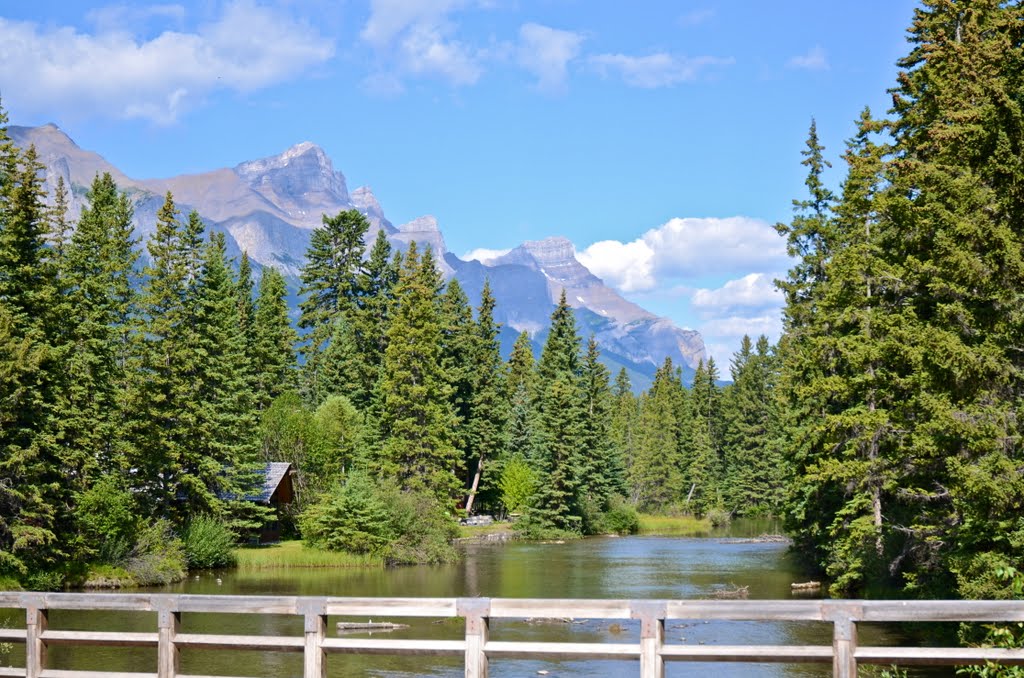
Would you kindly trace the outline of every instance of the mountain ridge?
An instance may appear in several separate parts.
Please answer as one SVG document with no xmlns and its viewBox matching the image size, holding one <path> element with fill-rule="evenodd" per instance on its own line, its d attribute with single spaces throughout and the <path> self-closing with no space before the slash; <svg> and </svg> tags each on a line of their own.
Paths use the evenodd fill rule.
<svg viewBox="0 0 1024 678">
<path fill-rule="evenodd" d="M 405 249 L 411 241 L 432 247 L 443 276 L 459 278 L 471 299 L 478 298 L 485 278 L 490 280 L 497 302 L 494 319 L 504 324 L 502 342 L 507 350 L 518 332 L 527 331 L 540 350 L 551 313 L 562 289 L 575 312 L 583 335 L 595 334 L 608 368 L 626 367 L 637 386 L 644 386 L 667 355 L 684 368 L 684 379 L 707 354 L 699 331 L 682 329 L 621 296 L 576 259 L 574 243 L 560 235 L 527 242 L 488 262 L 464 261 L 448 251 L 437 219 L 429 214 L 394 227 L 370 187 L 359 187 L 350 192 L 344 175 L 320 146 L 308 140 L 294 145 L 279 154 L 238 163 L 235 167 L 154 179 L 132 179 L 99 154 L 79 147 L 68 134 L 52 123 L 38 127 L 9 127 L 9 134 L 19 146 L 35 145 L 50 189 L 61 176 L 71 189 L 70 212 L 75 219 L 87 202 L 87 189 L 96 173 L 110 172 L 120 188 L 131 195 L 136 211 L 136 235 L 144 239 L 155 229 L 155 216 L 166 192 L 171 191 L 181 211 L 196 209 L 210 228 L 227 233 L 231 255 L 246 251 L 257 266 L 275 265 L 288 277 L 294 294 L 312 230 L 321 224 L 322 215 L 357 208 L 371 223 L 366 239 L 368 245 L 382 229 L 396 248 Z"/>
</svg>

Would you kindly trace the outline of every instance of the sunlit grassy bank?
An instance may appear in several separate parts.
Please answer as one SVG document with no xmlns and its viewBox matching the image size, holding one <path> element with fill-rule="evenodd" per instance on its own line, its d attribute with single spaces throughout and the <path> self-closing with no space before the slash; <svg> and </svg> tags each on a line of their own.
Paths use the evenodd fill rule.
<svg viewBox="0 0 1024 678">
<path fill-rule="evenodd" d="M 705 535 L 713 528 L 709 520 L 690 516 L 665 516 L 639 513 L 639 534 L 644 535 L 677 536 L 684 536 L 693 537 Z"/>
<path fill-rule="evenodd" d="M 487 525 L 459 525 L 459 538 L 483 538 L 489 535 L 510 533 L 515 532 L 512 523 L 504 522 L 497 522 Z"/>
<path fill-rule="evenodd" d="M 247 547 L 236 549 L 239 569 L 310 568 L 353 567 L 380 567 L 385 564 L 382 557 L 375 555 L 327 551 L 306 547 L 301 541 L 293 540 L 259 547 Z"/>
</svg>

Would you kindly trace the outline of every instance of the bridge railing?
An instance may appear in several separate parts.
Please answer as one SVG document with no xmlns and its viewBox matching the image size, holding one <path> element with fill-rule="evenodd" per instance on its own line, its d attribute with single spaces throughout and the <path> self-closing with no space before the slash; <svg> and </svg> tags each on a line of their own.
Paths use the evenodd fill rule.
<svg viewBox="0 0 1024 678">
<path fill-rule="evenodd" d="M 281 651 L 304 654 L 304 678 L 326 677 L 327 655 L 335 653 L 439 655 L 463 655 L 466 678 L 486 678 L 489 658 L 566 659 L 638 659 L 641 678 L 663 678 L 666 661 L 789 663 L 832 663 L 834 677 L 854 678 L 859 664 L 958 665 L 994 662 L 1006 665 L 1024 665 L 1024 650 L 969 647 L 858 646 L 857 625 L 864 622 L 1024 622 L 1024 603 L 1014 601 L 721 600 L 625 600 L 465 598 L 369 598 L 155 594 L 119 594 L 0 592 L 0 609 L 24 609 L 25 628 L 0 629 L 0 642 L 25 643 L 25 668 L 0 668 L 0 676 L 24 676 L 28 678 L 139 678 L 154 674 L 51 670 L 47 666 L 47 649 L 59 645 L 109 646 L 155 648 L 159 678 L 197 678 L 180 674 L 181 649 Z M 674 620 L 787 621 L 819 622 L 832 625 L 832 645 L 686 645 L 665 643 L 665 622 Z M 614 643 L 527 642 L 491 640 L 488 632 L 491 619 L 566 619 L 639 620 L 640 642 Z M 327 616 L 387 618 L 464 618 L 464 637 L 456 640 L 431 640 L 328 637 Z M 226 635 L 180 632 L 181 616 L 194 613 L 216 613 L 294 615 L 304 619 L 303 635 Z M 50 610 L 149 611 L 157 613 L 154 632 L 77 631 L 49 628 L 48 621 Z"/>
</svg>

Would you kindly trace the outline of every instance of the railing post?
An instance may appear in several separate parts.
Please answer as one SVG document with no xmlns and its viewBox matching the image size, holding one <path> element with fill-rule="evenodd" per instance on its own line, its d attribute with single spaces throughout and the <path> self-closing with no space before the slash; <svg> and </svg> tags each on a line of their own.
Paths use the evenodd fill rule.
<svg viewBox="0 0 1024 678">
<path fill-rule="evenodd" d="M 42 637 L 48 626 L 48 611 L 42 608 L 41 602 L 29 601 L 26 608 L 26 678 L 38 678 L 46 668 L 47 660 L 47 649 L 46 644 Z"/>
<path fill-rule="evenodd" d="M 823 617 L 833 622 L 833 678 L 857 678 L 857 663 L 855 655 L 857 643 L 857 631 L 856 624 L 862 617 L 862 605 L 850 602 L 832 603 L 825 602 L 823 606 Z"/>
<path fill-rule="evenodd" d="M 664 602 L 658 602 L 632 601 L 631 606 L 631 617 L 641 621 L 640 663 L 640 670 L 641 678 L 665 678 L 665 664 L 661 652 L 664 641 L 666 606 Z"/>
<path fill-rule="evenodd" d="M 325 607 L 323 600 L 317 599 L 304 606 L 305 630 L 304 663 L 304 678 L 326 678 L 326 657 L 323 647 L 323 641 L 326 636 L 327 617 L 324 613 Z"/>
<path fill-rule="evenodd" d="M 175 678 L 180 670 L 180 651 L 175 642 L 175 638 L 180 628 L 180 612 L 167 609 L 159 609 L 158 616 L 159 637 L 158 642 L 158 678 Z"/>
<path fill-rule="evenodd" d="M 487 678 L 489 673 L 488 659 L 486 653 L 489 630 L 490 598 L 462 598 L 457 601 L 457 613 L 465 618 L 465 678 Z"/>
</svg>

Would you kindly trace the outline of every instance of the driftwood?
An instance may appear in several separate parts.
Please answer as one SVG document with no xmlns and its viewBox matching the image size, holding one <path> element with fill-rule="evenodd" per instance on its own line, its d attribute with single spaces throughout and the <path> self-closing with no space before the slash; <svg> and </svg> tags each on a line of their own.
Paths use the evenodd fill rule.
<svg viewBox="0 0 1024 678">
<path fill-rule="evenodd" d="M 822 588 L 821 583 L 817 581 L 807 581 L 809 582 L 797 583 L 792 583 L 790 588 L 794 591 L 807 591 L 818 590 Z"/>
<path fill-rule="evenodd" d="M 388 622 L 337 622 L 337 631 L 388 631 L 409 628 L 407 624 Z"/>
<path fill-rule="evenodd" d="M 715 599 L 747 599 L 749 591 L 749 586 L 736 586 L 731 589 L 719 589 L 715 590 L 711 593 L 711 597 Z"/>
</svg>

